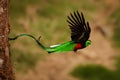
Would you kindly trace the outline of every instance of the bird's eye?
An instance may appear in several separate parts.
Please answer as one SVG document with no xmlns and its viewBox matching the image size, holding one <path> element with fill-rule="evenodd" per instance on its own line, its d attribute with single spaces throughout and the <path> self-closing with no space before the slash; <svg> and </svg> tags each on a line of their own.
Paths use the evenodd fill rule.
<svg viewBox="0 0 120 80">
<path fill-rule="evenodd" d="M 91 44 L 91 40 L 87 40 L 85 44 L 86 47 L 90 45 Z"/>
</svg>

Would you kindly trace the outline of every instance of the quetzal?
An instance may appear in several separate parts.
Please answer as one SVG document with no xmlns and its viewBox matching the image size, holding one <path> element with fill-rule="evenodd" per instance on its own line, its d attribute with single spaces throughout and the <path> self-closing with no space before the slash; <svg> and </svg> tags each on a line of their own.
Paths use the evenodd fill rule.
<svg viewBox="0 0 120 80">
<path fill-rule="evenodd" d="M 28 36 L 33 38 L 38 44 L 38 45 L 49 53 L 58 52 L 74 51 L 76 52 L 78 49 L 81 49 L 86 47 L 90 45 L 91 44 L 91 40 L 88 40 L 90 35 L 91 29 L 88 22 L 85 22 L 85 20 L 84 16 L 82 12 L 80 13 L 77 11 L 69 14 L 71 15 L 66 17 L 69 19 L 67 20 L 68 24 L 69 28 L 70 26 L 71 32 L 71 40 L 61 44 L 53 45 L 49 47 L 45 47 L 44 45 L 39 42 L 39 39 L 37 39 L 33 36 L 29 34 L 21 34 L 13 38 L 9 38 L 10 40 L 14 40 L 21 36 Z"/>
</svg>

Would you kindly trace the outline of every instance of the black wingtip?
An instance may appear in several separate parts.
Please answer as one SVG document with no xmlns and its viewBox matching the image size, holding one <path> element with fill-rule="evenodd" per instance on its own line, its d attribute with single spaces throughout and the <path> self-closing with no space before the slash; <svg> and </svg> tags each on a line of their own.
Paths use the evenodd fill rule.
<svg viewBox="0 0 120 80">
<path fill-rule="evenodd" d="M 70 13 L 70 16 L 67 16 L 68 20 L 66 21 L 72 26 L 77 26 L 80 25 L 78 26 L 85 25 L 86 24 L 83 13 L 81 12 L 80 14 L 78 10 L 75 11 L 72 12 L 74 13 Z"/>
<path fill-rule="evenodd" d="M 81 15 L 83 23 L 84 25 L 85 23 L 85 19 L 83 13 L 81 11 Z"/>
</svg>

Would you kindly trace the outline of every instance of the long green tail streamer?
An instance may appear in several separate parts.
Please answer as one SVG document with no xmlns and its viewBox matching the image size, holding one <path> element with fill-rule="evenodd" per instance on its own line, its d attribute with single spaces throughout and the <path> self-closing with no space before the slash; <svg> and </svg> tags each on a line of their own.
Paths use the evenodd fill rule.
<svg viewBox="0 0 120 80">
<path fill-rule="evenodd" d="M 40 35 L 38 39 L 37 39 L 33 36 L 29 34 L 21 34 L 19 35 L 18 35 L 12 38 L 9 38 L 9 40 L 15 40 L 19 38 L 19 37 L 26 36 L 33 38 L 37 43 L 37 44 L 43 48 L 44 50 L 45 48 L 46 47 L 42 45 L 39 41 L 41 37 Z"/>
</svg>

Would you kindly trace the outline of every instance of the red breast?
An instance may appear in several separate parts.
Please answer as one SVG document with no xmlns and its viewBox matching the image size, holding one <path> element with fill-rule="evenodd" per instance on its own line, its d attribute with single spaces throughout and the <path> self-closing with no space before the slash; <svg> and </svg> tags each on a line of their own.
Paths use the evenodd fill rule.
<svg viewBox="0 0 120 80">
<path fill-rule="evenodd" d="M 82 45 L 80 44 L 76 44 L 74 48 L 74 51 L 78 51 L 77 50 L 82 48 Z"/>
</svg>

